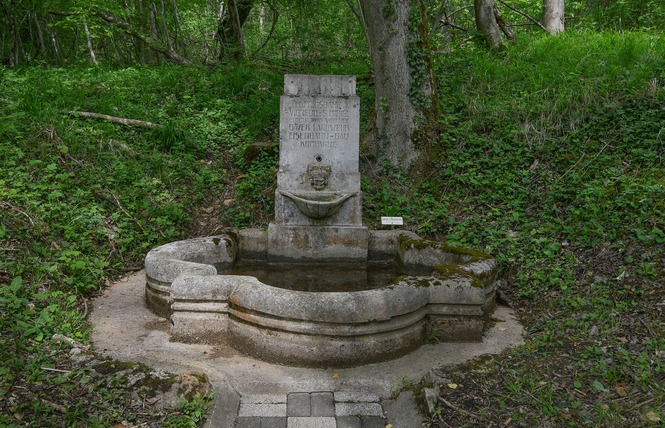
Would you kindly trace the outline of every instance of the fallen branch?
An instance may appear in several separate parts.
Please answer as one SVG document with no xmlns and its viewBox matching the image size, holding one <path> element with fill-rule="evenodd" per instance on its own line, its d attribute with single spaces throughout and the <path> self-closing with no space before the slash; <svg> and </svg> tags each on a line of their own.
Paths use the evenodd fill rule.
<svg viewBox="0 0 665 428">
<path fill-rule="evenodd" d="M 139 126 L 151 128 L 163 128 L 163 125 L 150 122 L 132 119 L 118 117 L 102 114 L 87 112 L 71 111 L 70 114 L 76 116 L 87 118 L 101 119 L 130 126 Z"/>
<path fill-rule="evenodd" d="M 66 374 L 70 374 L 71 372 L 72 371 L 66 370 L 58 369 L 46 367 L 41 367 L 42 370 L 49 371 Z"/>
<path fill-rule="evenodd" d="M 67 408 L 59 404 L 57 404 L 42 398 L 38 400 L 43 404 L 51 407 L 58 412 L 62 414 L 67 414 L 68 412 Z"/>
<path fill-rule="evenodd" d="M 144 233 L 147 231 L 145 229 L 139 221 L 139 220 L 134 217 L 123 207 L 121 203 L 117 197 L 113 192 L 109 191 L 112 198 L 102 192 L 93 189 L 92 192 L 97 196 L 115 205 L 121 212 L 125 214 L 126 217 L 135 223 L 140 230 Z M 157 230 L 163 238 L 164 234 L 161 230 Z"/>
<path fill-rule="evenodd" d="M 33 220 L 28 214 L 16 207 L 9 203 L 4 201 L 0 201 L 0 206 L 5 206 L 18 212 L 24 215 L 30 222 L 33 227 L 35 224 Z"/>
<path fill-rule="evenodd" d="M 460 413 L 466 416 L 476 419 L 480 419 L 480 416 L 472 412 L 467 411 L 458 407 L 439 396 L 437 401 L 439 401 L 447 407 Z"/>
</svg>

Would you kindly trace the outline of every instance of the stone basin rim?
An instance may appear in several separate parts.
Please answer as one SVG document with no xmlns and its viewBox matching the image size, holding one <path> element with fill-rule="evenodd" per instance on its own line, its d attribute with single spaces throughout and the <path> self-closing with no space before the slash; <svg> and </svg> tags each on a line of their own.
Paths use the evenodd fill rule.
<svg viewBox="0 0 665 428">
<path fill-rule="evenodd" d="M 306 366 L 351 366 L 380 361 L 406 354 L 426 342 L 426 330 L 442 331 L 447 341 L 480 341 L 485 323 L 494 306 L 496 286 L 496 261 L 489 256 L 445 255 L 445 251 L 409 232 L 399 231 L 370 231 L 370 257 L 374 259 L 395 255 L 403 262 L 410 263 L 420 260 L 423 264 L 456 261 L 461 273 L 448 277 L 424 276 L 410 276 L 411 281 L 402 280 L 379 288 L 351 291 L 304 291 L 283 289 L 266 284 L 249 275 L 219 275 L 213 264 L 221 262 L 232 263 L 246 256 L 261 257 L 262 238 L 266 231 L 228 231 L 221 235 L 174 242 L 153 249 L 146 257 L 146 303 L 152 311 L 171 319 L 171 340 L 188 343 L 225 341 L 243 353 L 287 365 Z"/>
</svg>

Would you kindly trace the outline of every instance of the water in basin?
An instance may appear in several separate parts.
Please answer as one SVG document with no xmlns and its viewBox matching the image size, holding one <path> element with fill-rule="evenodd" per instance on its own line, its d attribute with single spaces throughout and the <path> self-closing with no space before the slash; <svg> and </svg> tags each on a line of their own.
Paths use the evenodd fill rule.
<svg viewBox="0 0 665 428">
<path fill-rule="evenodd" d="M 313 292 L 351 292 L 381 288 L 395 282 L 403 273 L 395 263 L 340 264 L 279 264 L 257 263 L 237 263 L 233 265 L 220 265 L 216 266 L 219 275 L 243 275 L 256 277 L 260 281 L 265 284 L 284 289 Z"/>
</svg>

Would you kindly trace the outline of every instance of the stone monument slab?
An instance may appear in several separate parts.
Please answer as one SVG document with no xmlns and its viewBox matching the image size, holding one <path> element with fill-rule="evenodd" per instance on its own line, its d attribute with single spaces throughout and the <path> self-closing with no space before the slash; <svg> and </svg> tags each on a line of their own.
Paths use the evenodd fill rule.
<svg viewBox="0 0 665 428">
<path fill-rule="evenodd" d="M 280 101 L 280 157 L 275 198 L 275 221 L 269 225 L 269 244 L 271 260 L 331 261 L 339 259 L 339 254 L 346 254 L 352 260 L 365 257 L 367 253 L 367 229 L 362 224 L 362 193 L 360 189 L 359 156 L 359 99 L 355 94 L 355 76 L 345 76 L 285 75 L 283 96 Z"/>
</svg>

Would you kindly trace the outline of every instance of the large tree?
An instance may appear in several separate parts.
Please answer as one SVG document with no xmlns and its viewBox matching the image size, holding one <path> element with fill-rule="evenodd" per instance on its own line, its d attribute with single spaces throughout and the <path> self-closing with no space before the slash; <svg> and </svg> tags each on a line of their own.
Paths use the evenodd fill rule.
<svg viewBox="0 0 665 428">
<path fill-rule="evenodd" d="M 543 8 L 542 23 L 548 33 L 553 34 L 557 34 L 564 31 L 564 0 L 543 0 Z"/>
<path fill-rule="evenodd" d="M 496 8 L 493 0 L 474 0 L 474 6 L 476 25 L 477 29 L 482 33 L 483 37 L 488 44 L 493 47 L 501 47 L 504 43 L 502 34 L 496 17 L 495 10 Z"/>
<path fill-rule="evenodd" d="M 360 8 L 356 12 L 360 19 L 368 41 L 374 77 L 376 118 L 375 125 L 368 133 L 363 144 L 380 160 L 385 160 L 394 166 L 411 167 L 418 158 L 422 141 L 427 138 L 432 124 L 436 122 L 437 106 L 435 98 L 428 41 L 427 20 L 421 3 L 414 0 L 360 0 Z"/>
</svg>

